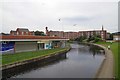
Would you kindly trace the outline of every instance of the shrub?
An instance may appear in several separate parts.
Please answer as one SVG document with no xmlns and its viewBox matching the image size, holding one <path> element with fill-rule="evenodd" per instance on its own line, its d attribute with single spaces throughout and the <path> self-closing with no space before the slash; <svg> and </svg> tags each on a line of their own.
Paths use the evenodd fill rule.
<svg viewBox="0 0 120 80">
<path fill-rule="evenodd" d="M 101 40 L 101 38 L 95 37 L 94 42 L 97 42 Z"/>
</svg>

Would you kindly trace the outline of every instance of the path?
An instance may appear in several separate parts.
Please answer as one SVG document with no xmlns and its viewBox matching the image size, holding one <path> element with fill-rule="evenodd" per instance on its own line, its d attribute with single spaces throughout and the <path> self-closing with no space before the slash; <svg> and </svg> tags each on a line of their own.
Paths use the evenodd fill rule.
<svg viewBox="0 0 120 80">
<path fill-rule="evenodd" d="M 99 46 L 103 48 L 104 48 L 106 55 L 105 53 L 105 58 L 102 64 L 101 63 L 100 71 L 99 69 L 97 76 L 96 74 L 96 78 L 114 78 L 114 60 L 113 55 L 111 50 L 109 50 L 105 47 L 101 45 L 98 45 Z M 96 45 L 98 44 L 94 44 Z"/>
</svg>

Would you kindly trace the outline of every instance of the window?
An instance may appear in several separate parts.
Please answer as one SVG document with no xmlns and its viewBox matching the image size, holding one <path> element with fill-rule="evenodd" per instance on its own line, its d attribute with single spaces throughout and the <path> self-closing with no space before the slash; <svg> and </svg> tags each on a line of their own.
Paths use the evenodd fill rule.
<svg viewBox="0 0 120 80">
<path fill-rule="evenodd" d="M 22 32 L 22 35 L 24 35 L 24 32 Z"/>
<path fill-rule="evenodd" d="M 17 32 L 17 35 L 19 35 L 19 32 Z"/>
<path fill-rule="evenodd" d="M 28 32 L 26 32 L 26 35 L 28 35 Z"/>
</svg>

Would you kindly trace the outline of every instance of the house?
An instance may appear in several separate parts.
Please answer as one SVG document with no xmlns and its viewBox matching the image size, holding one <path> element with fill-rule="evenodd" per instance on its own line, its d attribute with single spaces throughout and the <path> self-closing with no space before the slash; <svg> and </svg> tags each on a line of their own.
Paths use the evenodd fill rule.
<svg viewBox="0 0 120 80">
<path fill-rule="evenodd" d="M 34 31 L 30 31 L 26 28 L 17 28 L 16 31 L 12 30 L 10 31 L 10 35 L 34 35 Z"/>
</svg>

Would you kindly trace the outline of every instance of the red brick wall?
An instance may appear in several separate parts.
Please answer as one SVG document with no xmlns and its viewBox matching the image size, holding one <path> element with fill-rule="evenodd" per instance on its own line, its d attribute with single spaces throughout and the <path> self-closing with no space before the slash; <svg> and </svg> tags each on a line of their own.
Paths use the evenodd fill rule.
<svg viewBox="0 0 120 80">
<path fill-rule="evenodd" d="M 16 31 L 10 31 L 10 35 L 35 35 L 34 34 L 33 30 L 32 32 L 28 31 L 30 32 L 22 32 L 17 29 Z M 17 33 L 18 33 L 19 34 L 17 34 Z"/>
<path fill-rule="evenodd" d="M 96 31 L 87 31 L 73 32 L 67 32 L 55 31 L 51 31 L 49 32 L 50 36 L 57 35 L 58 37 L 62 37 L 72 39 L 74 39 L 81 36 L 88 36 L 86 37 L 93 36 L 95 34 L 97 34 L 101 36 L 102 39 L 103 37 L 103 40 L 106 39 L 106 31 L 105 30 L 101 31 L 103 30 L 100 30 Z M 102 34 L 103 32 L 103 36 Z"/>
</svg>

